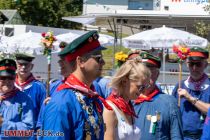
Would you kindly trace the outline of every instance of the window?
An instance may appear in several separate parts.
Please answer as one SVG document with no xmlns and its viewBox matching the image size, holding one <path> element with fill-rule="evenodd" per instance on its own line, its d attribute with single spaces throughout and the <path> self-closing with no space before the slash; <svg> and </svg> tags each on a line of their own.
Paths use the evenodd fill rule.
<svg viewBox="0 0 210 140">
<path fill-rule="evenodd" d="M 128 5 L 128 10 L 153 10 L 153 0 L 129 0 Z"/>
<path fill-rule="evenodd" d="M 13 36 L 14 34 L 14 28 L 5 27 L 5 36 Z"/>
</svg>

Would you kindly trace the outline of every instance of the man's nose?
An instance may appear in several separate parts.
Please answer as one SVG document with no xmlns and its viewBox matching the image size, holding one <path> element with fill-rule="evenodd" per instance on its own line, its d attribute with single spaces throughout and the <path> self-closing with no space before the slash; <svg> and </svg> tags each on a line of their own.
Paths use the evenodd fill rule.
<svg viewBox="0 0 210 140">
<path fill-rule="evenodd" d="M 105 62 L 103 58 L 102 58 L 100 63 L 102 64 L 100 65 L 105 65 Z"/>
</svg>

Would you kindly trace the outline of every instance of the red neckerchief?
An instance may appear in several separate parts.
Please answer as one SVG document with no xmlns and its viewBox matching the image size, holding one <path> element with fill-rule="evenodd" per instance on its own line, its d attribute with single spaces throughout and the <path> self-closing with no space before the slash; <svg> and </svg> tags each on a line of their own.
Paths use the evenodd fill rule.
<svg viewBox="0 0 210 140">
<path fill-rule="evenodd" d="M 151 93 L 147 96 L 142 95 L 142 93 L 135 101 L 134 100 L 135 104 L 144 103 L 142 102 L 147 101 L 148 102 L 153 100 L 153 97 L 157 95 L 160 91 L 156 86 L 155 88 L 152 93 Z"/>
<path fill-rule="evenodd" d="M 19 89 L 15 87 L 14 87 L 12 91 L 5 93 L 1 95 L 0 94 L 0 99 L 1 101 L 12 97 L 16 95 L 16 94 Z"/>
<path fill-rule="evenodd" d="M 131 103 L 129 102 L 131 101 L 127 101 L 125 100 L 121 97 L 117 95 L 116 95 L 115 91 L 112 91 L 112 93 L 110 95 L 106 100 L 108 100 L 115 104 L 115 106 L 116 106 L 122 111 L 126 114 L 130 116 L 134 116 L 134 117 L 138 118 L 136 114 L 135 113 L 134 109 Z"/>
<path fill-rule="evenodd" d="M 58 91 L 69 88 L 72 89 L 74 89 L 80 91 L 81 93 L 89 98 L 97 98 L 102 101 L 102 102 L 107 109 L 111 110 L 111 108 L 103 98 L 96 92 L 94 92 L 94 87 L 90 88 L 86 85 L 80 81 L 72 74 L 65 80 L 65 83 L 61 84 L 57 89 Z M 102 109 L 98 103 L 99 102 L 94 101 L 94 102 L 96 106 L 98 111 L 101 112 L 102 112 Z"/>
<path fill-rule="evenodd" d="M 190 75 L 189 79 L 189 83 L 190 82 L 193 84 L 196 91 L 199 91 L 201 86 L 203 83 L 208 77 L 206 74 L 203 74 L 202 78 L 198 81 L 194 81 Z"/>
<path fill-rule="evenodd" d="M 67 79 L 67 77 L 63 77 L 62 82 L 63 84 Z"/>
<path fill-rule="evenodd" d="M 28 84 L 35 80 L 36 80 L 34 76 L 33 75 L 32 73 L 27 79 L 25 82 L 21 83 L 19 82 L 18 77 L 17 75 L 15 81 L 16 85 L 17 85 L 22 88 L 20 89 L 22 89 Z"/>
</svg>

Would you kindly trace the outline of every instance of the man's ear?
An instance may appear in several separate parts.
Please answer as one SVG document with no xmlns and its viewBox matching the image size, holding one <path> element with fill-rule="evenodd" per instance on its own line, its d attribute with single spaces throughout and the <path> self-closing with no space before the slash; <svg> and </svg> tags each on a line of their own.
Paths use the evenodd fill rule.
<svg viewBox="0 0 210 140">
<path fill-rule="evenodd" d="M 33 69 L 34 65 L 35 64 L 31 64 L 31 71 Z"/>
<path fill-rule="evenodd" d="M 160 72 L 159 68 L 157 71 L 157 79 L 158 79 Z"/>
<path fill-rule="evenodd" d="M 77 56 L 76 61 L 76 66 L 83 67 L 85 62 L 83 58 L 81 56 Z"/>
<path fill-rule="evenodd" d="M 205 68 L 209 67 L 208 66 L 208 62 L 206 60 L 205 62 Z"/>
</svg>

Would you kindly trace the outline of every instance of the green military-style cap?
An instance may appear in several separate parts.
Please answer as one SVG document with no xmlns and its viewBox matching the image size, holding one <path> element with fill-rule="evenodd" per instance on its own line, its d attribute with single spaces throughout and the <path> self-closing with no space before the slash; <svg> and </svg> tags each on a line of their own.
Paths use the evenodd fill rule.
<svg viewBox="0 0 210 140">
<path fill-rule="evenodd" d="M 68 43 L 63 41 L 59 44 L 59 47 L 62 51 L 68 44 Z"/>
<path fill-rule="evenodd" d="M 99 36 L 97 32 L 98 31 L 90 31 L 85 34 L 79 37 L 73 41 L 61 51 L 58 55 L 60 56 L 64 56 L 67 61 L 70 62 L 75 59 L 76 59 L 77 56 L 80 56 L 95 50 L 103 50 L 107 48 L 101 46 L 98 40 Z"/>
<path fill-rule="evenodd" d="M 198 47 L 194 47 L 190 49 L 190 52 L 187 58 L 188 60 L 192 61 L 196 61 L 206 59 L 210 58 L 209 57 L 209 52 L 206 50 L 202 48 Z"/>
<path fill-rule="evenodd" d="M 143 62 L 146 66 L 151 67 L 155 67 L 160 68 L 161 66 L 161 61 L 159 57 L 158 59 L 158 57 L 151 54 L 147 52 L 142 51 L 140 54 L 140 55 L 142 58 L 142 64 Z"/>
<path fill-rule="evenodd" d="M 4 59 L 0 60 L 0 76 L 13 76 L 17 73 L 15 73 L 16 71 L 17 66 L 16 68 L 16 62 L 12 59 Z"/>
<path fill-rule="evenodd" d="M 33 61 L 35 57 L 36 56 L 30 55 L 32 54 L 20 53 L 16 53 L 15 56 L 17 62 L 20 63 L 28 63 Z"/>
</svg>

